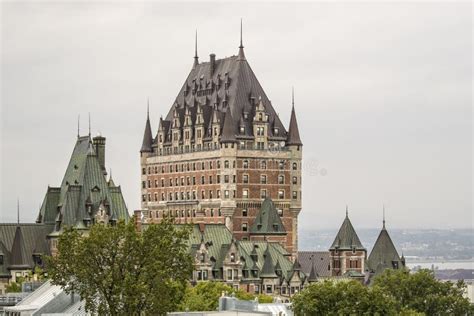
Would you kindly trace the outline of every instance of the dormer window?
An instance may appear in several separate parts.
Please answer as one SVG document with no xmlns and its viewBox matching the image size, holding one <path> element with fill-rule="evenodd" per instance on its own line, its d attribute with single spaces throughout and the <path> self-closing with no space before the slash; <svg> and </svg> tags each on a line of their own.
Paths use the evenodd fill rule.
<svg viewBox="0 0 474 316">
<path fill-rule="evenodd" d="M 205 253 L 201 253 L 200 259 L 201 263 L 205 262 Z"/>
<path fill-rule="evenodd" d="M 235 254 L 233 253 L 231 253 L 230 257 L 230 261 L 233 262 L 235 262 Z"/>
<path fill-rule="evenodd" d="M 240 128 L 240 133 L 243 134 L 245 133 L 245 128 L 246 127 L 242 126 Z"/>
<path fill-rule="evenodd" d="M 274 134 L 277 135 L 279 131 L 278 128 L 274 128 Z"/>
<path fill-rule="evenodd" d="M 4 263 L 4 255 L 2 254 L 0 254 L 0 265 L 3 265 Z"/>
</svg>

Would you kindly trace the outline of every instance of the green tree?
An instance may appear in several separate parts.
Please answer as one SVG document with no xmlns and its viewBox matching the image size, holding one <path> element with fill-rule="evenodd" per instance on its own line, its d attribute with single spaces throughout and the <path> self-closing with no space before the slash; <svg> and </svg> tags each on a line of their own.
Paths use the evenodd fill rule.
<svg viewBox="0 0 474 316">
<path fill-rule="evenodd" d="M 188 241 L 190 230 L 188 226 L 179 228 L 173 224 L 172 219 L 167 219 L 156 225 L 149 225 L 142 234 L 137 232 L 132 222 L 128 224 L 120 222 L 115 226 L 93 225 L 87 234 L 83 235 L 71 228 L 67 228 L 59 237 L 57 256 L 47 258 L 47 272 L 53 283 L 59 285 L 68 293 L 74 292 L 79 294 L 85 301 L 86 308 L 89 312 L 104 315 L 137 315 L 141 314 L 162 315 L 177 308 L 184 295 L 188 279 L 192 271 L 192 260 L 188 251 Z"/>
<path fill-rule="evenodd" d="M 313 283 L 306 287 L 292 298 L 292 305 L 295 315 L 396 315 L 395 303 L 393 299 L 384 293 L 379 289 L 371 289 L 354 280 L 346 281 L 341 281 L 328 280 L 321 282 Z"/>
<path fill-rule="evenodd" d="M 22 291 L 22 280 L 18 280 L 22 278 L 17 278 L 17 282 L 12 282 L 7 285 L 6 284 L 5 292 L 8 293 L 18 293 Z"/>
<path fill-rule="evenodd" d="M 433 271 L 425 269 L 420 270 L 415 273 L 411 273 L 407 270 L 393 270 L 389 269 L 374 279 L 373 288 L 377 288 L 381 290 L 394 298 L 397 303 L 397 311 L 410 310 L 423 313 L 427 315 L 474 315 L 474 310 L 468 299 L 462 296 L 466 288 L 465 282 L 461 281 L 456 283 L 448 282 L 443 282 L 436 280 Z"/>
<path fill-rule="evenodd" d="M 230 286 L 226 285 L 225 283 L 214 281 L 203 281 L 197 283 L 193 288 L 190 284 L 186 291 L 186 294 L 180 306 L 180 311 L 214 311 L 218 309 L 219 303 L 219 297 L 221 297 L 223 293 L 226 295 L 232 295 L 241 300 L 255 300 L 256 297 L 260 303 L 268 303 L 273 302 L 273 298 L 269 296 L 261 294 L 260 295 L 256 295 L 240 290 L 236 290 Z"/>
</svg>

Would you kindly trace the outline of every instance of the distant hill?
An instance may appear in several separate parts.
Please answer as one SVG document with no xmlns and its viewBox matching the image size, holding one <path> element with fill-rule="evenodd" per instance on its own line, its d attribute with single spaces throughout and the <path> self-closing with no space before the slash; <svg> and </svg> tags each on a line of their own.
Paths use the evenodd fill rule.
<svg viewBox="0 0 474 316">
<path fill-rule="evenodd" d="M 456 229 L 448 230 L 434 229 L 430 230 L 420 229 L 389 229 L 390 235 L 396 246 L 398 251 L 408 257 L 434 258 L 448 260 L 466 260 L 474 258 L 474 234 L 473 230 L 467 229 Z M 315 229 L 301 229 L 299 232 L 299 250 L 327 250 L 333 241 L 337 233 L 337 229 L 329 229 L 325 230 Z M 358 229 L 357 232 L 364 246 L 370 251 L 380 231 L 379 229 Z"/>
</svg>

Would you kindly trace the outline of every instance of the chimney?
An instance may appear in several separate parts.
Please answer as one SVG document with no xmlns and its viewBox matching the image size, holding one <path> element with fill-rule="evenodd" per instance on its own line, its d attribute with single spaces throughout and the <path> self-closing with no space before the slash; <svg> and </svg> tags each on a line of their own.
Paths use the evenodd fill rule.
<svg viewBox="0 0 474 316">
<path fill-rule="evenodd" d="M 142 211 L 140 210 L 135 210 L 133 219 L 135 224 L 135 228 L 137 232 L 141 232 L 142 230 Z"/>
<path fill-rule="evenodd" d="M 93 143 L 95 151 L 99 161 L 100 166 L 104 175 L 108 174 L 107 173 L 105 166 L 105 144 L 106 138 L 101 136 L 100 133 L 99 135 L 93 138 Z"/>
<path fill-rule="evenodd" d="M 215 68 L 215 61 L 216 61 L 215 59 L 216 55 L 214 54 L 210 54 L 210 76 L 212 76 L 214 72 Z"/>
</svg>

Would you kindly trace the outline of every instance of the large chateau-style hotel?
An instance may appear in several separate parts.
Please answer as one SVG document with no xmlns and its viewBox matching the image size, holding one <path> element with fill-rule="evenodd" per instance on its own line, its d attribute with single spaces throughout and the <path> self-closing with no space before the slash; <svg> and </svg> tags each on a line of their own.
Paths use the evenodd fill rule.
<svg viewBox="0 0 474 316">
<path fill-rule="evenodd" d="M 142 181 L 142 207 L 145 211 L 145 216 L 155 222 L 168 215 L 175 217 L 178 222 L 185 223 L 201 218 L 204 223 L 224 223 L 237 240 L 256 240 L 279 241 L 294 257 L 298 249 L 297 230 L 298 216 L 301 210 L 301 181 L 302 144 L 299 134 L 294 106 L 288 104 L 281 108 L 291 110 L 291 118 L 287 129 L 282 122 L 247 61 L 241 39 L 238 55 L 216 60 L 216 55 L 212 54 L 207 62 L 199 62 L 196 49 L 193 66 L 183 85 L 165 118 L 160 118 L 157 132 L 153 135 L 149 118 L 147 118 L 141 151 Z M 262 221 L 266 215 L 259 212 L 265 198 L 272 199 L 279 215 L 268 225 Z"/>
<path fill-rule="evenodd" d="M 152 131 L 150 115 L 147 115 L 140 153 L 141 177 L 135 183 L 141 185 L 141 209 L 135 211 L 134 222 L 138 231 L 167 217 L 173 217 L 177 224 L 192 223 L 193 227 L 188 244 L 190 253 L 194 260 L 194 269 L 190 282 L 209 280 L 219 281 L 251 293 L 263 293 L 288 299 L 308 284 L 328 278 L 346 279 L 352 278 L 368 284 L 372 277 L 386 269 L 399 269 L 405 265 L 404 257 L 399 255 L 383 223 L 381 231 L 369 256 L 349 218 L 348 211 L 336 236 L 328 251 L 298 251 L 298 217 L 302 208 L 302 153 L 303 145 L 298 128 L 293 98 L 288 104 L 278 105 L 280 111 L 290 111 L 290 119 L 287 125 L 282 122 L 247 61 L 241 37 L 238 55 L 220 59 L 211 53 L 208 61 L 200 62 L 197 55 L 197 45 L 192 69 L 166 116 L 159 119 L 156 133 Z M 86 234 L 91 225 L 114 225 L 119 220 L 129 221 L 129 213 L 120 188 L 106 172 L 105 157 L 105 136 L 91 137 L 90 129 L 87 136 L 78 136 L 60 187 L 48 187 L 35 223 L 0 223 L 0 294 L 4 293 L 6 285 L 28 275 L 37 267 L 43 267 L 43 256 L 57 253 L 57 240 L 67 226 Z"/>
</svg>

